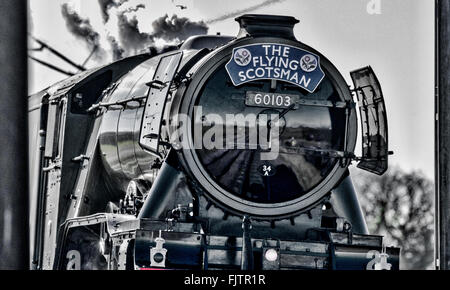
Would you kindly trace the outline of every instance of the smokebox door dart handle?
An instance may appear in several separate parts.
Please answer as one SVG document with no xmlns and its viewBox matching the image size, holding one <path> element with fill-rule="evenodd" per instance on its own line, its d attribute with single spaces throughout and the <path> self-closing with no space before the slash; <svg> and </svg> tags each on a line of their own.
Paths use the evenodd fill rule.
<svg viewBox="0 0 450 290">
<path fill-rule="evenodd" d="M 159 80 L 155 80 L 151 81 L 145 84 L 149 87 L 154 89 L 158 89 L 161 90 L 165 88 L 166 86 L 167 88 L 167 83 L 165 83 Z"/>
<path fill-rule="evenodd" d="M 287 108 L 282 111 L 277 118 L 273 120 L 269 120 L 267 124 L 267 126 L 269 129 L 273 126 L 271 126 L 273 121 L 278 121 L 282 118 L 289 112 L 295 108 L 296 104 L 293 104 L 291 105 Z"/>
</svg>

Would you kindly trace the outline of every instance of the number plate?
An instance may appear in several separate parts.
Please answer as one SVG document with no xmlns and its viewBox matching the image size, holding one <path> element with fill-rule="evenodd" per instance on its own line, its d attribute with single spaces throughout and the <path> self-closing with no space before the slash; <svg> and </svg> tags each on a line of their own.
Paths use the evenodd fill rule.
<svg viewBox="0 0 450 290">
<path fill-rule="evenodd" d="M 245 104 L 248 106 L 259 107 L 276 108 L 280 108 L 284 109 L 289 107 L 293 104 L 296 104 L 296 109 L 300 98 L 298 95 L 279 94 L 275 93 L 251 92 L 246 92 L 246 99 Z"/>
</svg>

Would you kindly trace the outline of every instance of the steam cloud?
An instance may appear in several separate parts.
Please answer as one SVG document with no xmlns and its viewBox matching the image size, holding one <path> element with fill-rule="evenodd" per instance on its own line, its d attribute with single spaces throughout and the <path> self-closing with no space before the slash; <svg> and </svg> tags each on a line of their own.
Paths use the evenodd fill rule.
<svg viewBox="0 0 450 290">
<path fill-rule="evenodd" d="M 193 22 L 186 18 L 179 18 L 175 15 L 169 17 L 166 13 L 166 15 L 156 20 L 152 23 L 153 29 L 153 36 L 157 38 L 162 38 L 168 40 L 172 40 L 177 39 L 181 41 L 186 39 L 191 36 L 196 35 L 206 34 L 208 31 L 208 26 L 203 21 L 199 22 Z"/>
<path fill-rule="evenodd" d="M 132 55 L 144 50 L 151 53 L 161 52 L 172 48 L 189 37 L 195 35 L 206 34 L 208 31 L 208 25 L 202 21 L 198 22 L 191 21 L 187 18 L 181 17 L 174 15 L 170 17 L 167 14 L 155 20 L 152 24 L 153 32 L 140 32 L 139 25 L 136 15 L 131 15 L 146 7 L 143 3 L 133 6 L 123 5 L 130 0 L 98 0 L 102 18 L 105 25 L 111 24 L 110 20 L 117 20 L 117 29 L 116 33 L 108 32 L 106 36 L 102 36 L 94 30 L 88 19 L 84 19 L 66 4 L 62 4 L 62 14 L 69 30 L 76 37 L 85 41 L 90 49 L 98 48 L 96 55 L 105 54 L 105 50 L 100 49 L 100 42 L 101 38 L 107 42 L 103 44 L 109 45 L 112 56 L 115 61 L 126 56 Z"/>
<path fill-rule="evenodd" d="M 146 7 L 142 4 L 140 4 L 135 7 L 129 8 L 123 11 L 117 13 L 118 21 L 118 41 L 114 39 L 115 43 L 120 44 L 117 48 L 122 49 L 123 54 L 129 55 L 137 52 L 143 49 L 153 47 L 157 39 L 161 39 L 166 41 L 166 45 L 175 44 L 185 40 L 189 37 L 195 35 L 206 34 L 208 31 L 208 26 L 203 22 L 195 22 L 191 21 L 187 18 L 181 17 L 181 18 L 176 15 L 169 17 L 167 14 L 155 20 L 152 24 L 153 32 L 151 33 L 142 32 L 139 30 L 138 21 L 136 16 L 128 16 L 129 12 L 134 12 Z"/>
<path fill-rule="evenodd" d="M 101 10 L 104 23 L 108 22 L 109 18 L 110 18 L 109 11 L 112 7 L 119 7 L 124 3 L 128 1 L 129 0 L 114 1 L 116 0 L 98 0 L 99 5 Z"/>
<path fill-rule="evenodd" d="M 266 6 L 278 3 L 285 1 L 286 0 L 265 0 L 265 1 L 259 4 L 254 5 L 250 7 L 225 14 L 219 17 L 212 19 L 206 21 L 206 24 L 211 24 L 225 20 L 233 17 L 240 16 L 240 15 L 245 13 L 252 12 L 257 9 L 262 8 Z"/>
<path fill-rule="evenodd" d="M 208 32 L 208 26 L 203 22 L 193 22 L 186 18 L 174 15 L 170 18 L 167 14 L 157 19 L 152 23 L 153 31 L 151 34 L 139 31 L 137 18 L 135 17 L 128 19 L 125 12 L 119 15 L 119 35 L 120 41 L 126 50 L 138 50 L 154 43 L 156 39 L 163 39 L 169 42 L 179 42 L 185 40 L 189 37 L 194 35 L 205 34 Z"/>
<path fill-rule="evenodd" d="M 131 14 L 145 8 L 145 4 L 132 5 L 123 5 L 130 0 L 97 0 L 99 5 L 105 29 L 107 24 L 116 23 L 110 21 L 113 17 L 117 22 L 117 29 L 116 33 L 111 33 L 111 29 L 106 35 L 101 34 L 94 30 L 89 20 L 83 18 L 67 4 L 61 5 L 61 11 L 66 23 L 68 30 L 77 38 L 83 40 L 91 51 L 96 50 L 94 56 L 99 60 L 107 53 L 101 46 L 101 39 L 104 45 L 110 46 L 110 50 L 113 60 L 117 60 L 140 52 L 145 49 L 151 53 L 164 51 L 178 44 L 191 36 L 205 34 L 208 32 L 208 24 L 219 22 L 263 7 L 285 1 L 286 0 L 266 0 L 259 4 L 243 9 L 228 13 L 216 18 L 205 21 L 195 22 L 183 17 L 165 15 L 155 20 L 152 24 L 153 32 L 144 32 L 140 31 L 138 21 L 136 15 L 132 16 Z"/>
<path fill-rule="evenodd" d="M 151 34 L 139 31 L 137 18 L 135 17 L 128 19 L 125 12 L 119 15 L 119 34 L 120 42 L 126 51 L 137 51 L 155 43 L 155 39 L 163 39 L 169 42 L 176 43 L 186 40 L 189 36 L 204 34 L 208 33 L 208 26 L 203 22 L 193 22 L 186 18 L 180 18 L 174 14 L 171 18 L 167 14 L 164 16 L 159 18 L 152 23 L 153 31 Z"/>
<path fill-rule="evenodd" d="M 115 7 L 117 4 L 112 0 L 98 0 L 99 5 L 102 13 L 103 21 L 106 22 L 109 20 L 109 15 L 108 11 L 111 7 Z"/>
<path fill-rule="evenodd" d="M 77 12 L 73 11 L 68 4 L 62 4 L 61 9 L 62 15 L 65 20 L 68 30 L 76 37 L 82 40 L 86 43 L 88 47 L 91 51 L 96 50 L 95 55 L 97 58 L 101 58 L 103 53 L 100 47 L 100 42 L 99 44 L 100 37 L 99 33 L 94 30 L 88 19 L 84 19 L 79 16 Z"/>
<path fill-rule="evenodd" d="M 109 35 L 107 39 L 111 46 L 113 60 L 118 60 L 122 58 L 125 51 L 124 50 L 119 44 L 114 37 L 110 36 Z"/>
<path fill-rule="evenodd" d="M 138 27 L 138 21 L 136 17 L 129 19 L 127 18 L 126 13 L 122 13 L 118 15 L 118 21 L 119 39 L 122 46 L 124 50 L 128 52 L 131 51 L 136 51 L 140 50 L 144 48 L 153 42 L 153 37 L 149 34 L 140 31 Z"/>
</svg>

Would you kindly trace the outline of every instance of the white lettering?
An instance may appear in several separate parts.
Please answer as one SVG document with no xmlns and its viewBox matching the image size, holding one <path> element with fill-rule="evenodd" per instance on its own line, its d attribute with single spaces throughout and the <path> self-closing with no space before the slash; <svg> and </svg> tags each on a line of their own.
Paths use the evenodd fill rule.
<svg viewBox="0 0 450 290">
<path fill-rule="evenodd" d="M 260 58 L 258 57 L 253 57 L 253 66 L 257 66 L 259 62 Z"/>
<path fill-rule="evenodd" d="M 290 79 L 291 83 L 292 82 L 298 83 L 298 73 L 297 72 L 295 73 L 294 74 Z"/>
<path fill-rule="evenodd" d="M 239 78 L 240 76 L 240 81 L 245 81 L 246 79 L 244 71 L 240 71 L 238 74 Z"/>
<path fill-rule="evenodd" d="M 272 55 L 276 55 L 280 56 L 281 54 L 281 46 L 273 46 L 272 49 Z"/>
<path fill-rule="evenodd" d="M 266 58 L 268 62 L 268 66 L 272 66 L 272 63 L 275 57 L 271 56 L 273 57 L 266 56 Z"/>
<path fill-rule="evenodd" d="M 246 76 L 248 79 L 254 79 L 255 77 L 254 73 L 254 69 L 249 69 L 248 71 L 247 69 Z M 251 72 L 253 75 L 250 75 Z"/>
<path fill-rule="evenodd" d="M 289 60 L 287 59 L 280 58 L 279 61 L 279 66 L 281 67 L 288 68 L 288 66 Z"/>
<path fill-rule="evenodd" d="M 284 79 L 289 79 L 290 77 L 291 71 L 289 70 L 283 70 L 285 69 L 281 70 L 281 78 Z"/>
<path fill-rule="evenodd" d="M 275 78 L 279 78 L 280 76 L 280 68 L 275 68 L 274 71 L 274 76 Z"/>
<path fill-rule="evenodd" d="M 262 68 L 257 68 L 255 72 L 256 76 L 256 77 L 260 78 L 264 77 L 265 73 L 265 70 Z"/>
<path fill-rule="evenodd" d="M 302 83 L 304 87 L 308 87 L 311 81 L 311 78 L 308 78 L 307 80 L 306 76 L 302 76 L 302 77 L 299 84 L 302 85 Z"/>
<path fill-rule="evenodd" d="M 295 60 L 294 60 L 290 62 L 289 67 L 290 69 L 295 71 L 296 70 L 298 69 L 299 65 L 299 61 Z"/>
</svg>

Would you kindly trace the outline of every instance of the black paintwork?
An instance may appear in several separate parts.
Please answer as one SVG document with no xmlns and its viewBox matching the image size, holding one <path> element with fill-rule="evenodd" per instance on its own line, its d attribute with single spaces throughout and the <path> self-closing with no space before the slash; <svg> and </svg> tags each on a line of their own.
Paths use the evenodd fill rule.
<svg viewBox="0 0 450 290">
<path fill-rule="evenodd" d="M 311 268 L 312 259 L 299 260 L 294 257 L 299 253 L 289 247 L 302 247 L 310 242 L 327 244 L 326 250 L 318 249 L 315 253 L 322 264 L 316 268 L 346 268 L 335 262 L 337 257 L 331 233 L 347 235 L 348 239 L 344 244 L 352 248 L 353 232 L 368 234 L 347 169 L 355 147 L 357 123 L 351 92 L 337 69 L 320 53 L 293 38 L 293 25 L 297 22 L 289 18 L 251 16 L 240 18 L 241 32 L 237 38 L 221 36 L 196 37 L 186 41 L 179 49 L 153 56 L 147 55 L 136 56 L 97 70 L 92 70 L 71 78 L 30 99 L 30 112 L 34 112 L 40 99 L 41 122 L 47 136 L 44 148 L 44 158 L 34 173 L 39 183 L 36 198 L 40 200 L 36 252 L 38 268 L 63 268 L 67 266 L 66 254 L 69 249 L 84 247 L 81 239 L 95 243 L 86 232 L 77 232 L 79 226 L 92 224 L 92 232 L 99 232 L 107 254 L 89 251 L 85 254 L 93 262 L 84 268 L 123 269 L 150 266 L 147 259 L 157 231 L 163 231 L 169 253 L 167 266 L 175 268 L 251 268 L 253 256 L 255 268 L 271 269 L 288 268 Z M 206 113 L 226 114 L 233 113 L 282 114 L 285 122 L 281 135 L 281 156 L 271 163 L 275 172 L 268 177 L 258 175 L 262 164 L 257 152 L 250 150 L 209 150 L 181 149 L 168 137 L 177 129 L 176 117 L 180 112 L 192 116 L 193 105 L 202 105 Z M 326 77 L 316 93 L 311 94 L 280 82 L 261 81 L 236 87 L 230 83 L 223 67 L 230 58 L 233 48 L 251 43 L 281 43 L 299 47 L 320 55 Z M 258 90 L 297 94 L 307 99 L 347 104 L 343 107 L 323 106 L 303 106 L 284 112 L 279 110 L 245 106 L 245 91 Z M 142 145 L 145 138 L 156 138 L 152 135 L 143 136 L 142 126 L 149 110 L 144 110 L 152 101 L 148 91 L 155 85 L 168 93 L 160 98 L 165 101 L 160 112 L 158 146 L 150 150 Z M 139 191 L 147 198 L 138 217 L 123 215 L 105 215 L 98 214 L 119 207 L 132 180 L 139 185 Z M 182 55 L 181 61 L 175 63 L 177 74 L 166 83 L 159 81 L 159 72 L 168 72 L 160 64 L 176 55 Z M 345 154 L 339 157 L 330 155 L 293 154 L 285 151 L 299 145 Z M 267 264 L 262 257 L 268 247 L 277 248 L 289 262 L 285 265 Z M 244 234 L 246 258 L 241 266 L 242 216 L 251 222 Z M 370 245 L 371 237 L 362 236 L 362 246 L 380 248 L 381 242 Z M 112 226 L 108 219 L 127 219 L 121 226 Z M 323 204 L 331 205 L 333 211 L 324 219 Z M 266 27 L 281 33 L 278 38 L 267 34 Z M 183 129 L 184 136 L 190 136 L 193 123 Z M 181 255 L 185 250 L 193 259 L 184 259 Z M 276 25 L 275 20 L 283 20 L 284 25 Z M 311 234 L 318 229 L 326 234 Z M 253 242 L 263 245 L 253 248 Z M 72 227 L 76 233 L 68 232 Z"/>
</svg>

